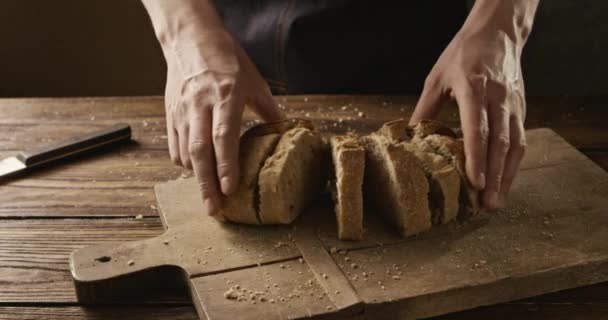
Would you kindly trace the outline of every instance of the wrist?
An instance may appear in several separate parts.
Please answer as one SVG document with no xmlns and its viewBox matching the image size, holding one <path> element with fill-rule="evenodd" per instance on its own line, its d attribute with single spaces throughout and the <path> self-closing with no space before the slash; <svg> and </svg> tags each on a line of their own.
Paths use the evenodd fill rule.
<svg viewBox="0 0 608 320">
<path fill-rule="evenodd" d="M 499 35 L 506 36 L 514 45 L 520 49 L 524 46 L 532 27 L 534 15 L 538 4 L 538 0 L 520 0 L 506 1 L 484 0 L 476 0 L 474 5 L 459 33 L 461 35 L 465 37 L 476 37 L 488 39 Z"/>
<path fill-rule="evenodd" d="M 210 0 L 192 0 L 172 1 L 142 0 L 151 18 L 156 36 L 163 50 L 172 48 L 178 43 L 186 43 L 195 41 L 200 42 L 225 37 L 227 32 L 224 27 L 222 21 L 215 8 Z"/>
</svg>

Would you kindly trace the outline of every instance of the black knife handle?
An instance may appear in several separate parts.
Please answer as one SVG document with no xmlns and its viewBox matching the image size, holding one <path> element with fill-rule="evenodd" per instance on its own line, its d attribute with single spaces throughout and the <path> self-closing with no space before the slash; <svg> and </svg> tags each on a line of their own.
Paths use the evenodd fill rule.
<svg viewBox="0 0 608 320">
<path fill-rule="evenodd" d="M 120 123 L 106 129 L 79 137 L 70 139 L 56 144 L 32 151 L 21 152 L 17 156 L 28 168 L 59 159 L 74 155 L 111 144 L 120 142 L 131 139 L 131 129 L 128 124 Z"/>
</svg>

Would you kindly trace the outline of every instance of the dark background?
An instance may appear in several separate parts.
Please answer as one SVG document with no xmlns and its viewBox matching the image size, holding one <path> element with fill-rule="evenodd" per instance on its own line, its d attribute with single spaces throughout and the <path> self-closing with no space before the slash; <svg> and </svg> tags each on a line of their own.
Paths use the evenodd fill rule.
<svg viewBox="0 0 608 320">
<path fill-rule="evenodd" d="M 165 70 L 162 54 L 154 36 L 147 14 L 138 0 L 6 0 L 0 2 L 0 97 L 159 95 L 163 93 Z M 605 77 L 608 72 L 608 64 L 604 61 L 608 55 L 608 2 L 599 0 L 541 0 L 534 29 L 524 53 L 523 63 L 528 95 L 564 95 L 583 96 L 608 94 L 608 82 Z"/>
</svg>

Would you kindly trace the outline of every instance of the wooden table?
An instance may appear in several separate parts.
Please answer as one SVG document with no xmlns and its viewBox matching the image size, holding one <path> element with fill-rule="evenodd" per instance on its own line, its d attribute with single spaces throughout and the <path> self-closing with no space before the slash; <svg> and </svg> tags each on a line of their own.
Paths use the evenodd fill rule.
<svg viewBox="0 0 608 320">
<path fill-rule="evenodd" d="M 72 250 L 91 244 L 149 238 L 162 232 L 152 188 L 155 183 L 192 175 L 169 162 L 165 130 L 163 100 L 159 97 L 134 97 L 128 98 L 26 99 L 0 99 L 0 159 L 18 151 L 44 145 L 83 132 L 90 131 L 119 122 L 126 122 L 132 125 L 135 143 L 62 163 L 0 185 L 0 319 L 198 319 L 183 288 L 171 285 L 172 281 L 154 288 L 140 298 L 115 305 L 84 306 L 77 303 L 69 271 L 68 256 Z M 407 117 L 411 114 L 416 98 L 406 97 L 334 96 L 291 96 L 277 98 L 289 116 L 310 118 L 325 131 L 342 132 L 355 129 L 369 131 L 379 127 L 381 123 L 399 117 Z M 592 98 L 529 98 L 527 128 L 550 127 L 604 168 L 608 170 L 608 110 L 602 97 Z M 596 285 L 499 305 L 484 307 L 443 317 L 440 319 L 510 319 L 514 318 L 555 319 L 608 319 L 608 283 Z M 453 126 L 458 126 L 458 111 L 451 105 L 441 115 L 441 120 Z M 255 117 L 250 113 L 245 113 L 245 124 L 250 125 Z M 171 279 L 172 273 L 167 271 L 167 280 Z"/>
</svg>

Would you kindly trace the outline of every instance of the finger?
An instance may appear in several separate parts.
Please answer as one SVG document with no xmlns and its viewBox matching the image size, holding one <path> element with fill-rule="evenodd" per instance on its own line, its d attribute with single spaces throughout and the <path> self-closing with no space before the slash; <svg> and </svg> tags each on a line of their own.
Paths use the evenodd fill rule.
<svg viewBox="0 0 608 320">
<path fill-rule="evenodd" d="M 437 78 L 433 76 L 429 76 L 425 81 L 423 91 L 418 101 L 414 111 L 410 119 L 409 124 L 414 125 L 424 119 L 434 119 L 440 111 L 445 99 L 443 91 Z"/>
<path fill-rule="evenodd" d="M 172 162 L 177 165 L 181 165 L 181 160 L 179 152 L 179 142 L 177 133 L 174 126 L 172 117 L 167 112 L 167 118 L 166 122 L 167 128 L 167 134 L 168 144 L 170 156 Z"/>
<path fill-rule="evenodd" d="M 486 179 L 486 187 L 484 191 L 482 200 L 485 207 L 491 209 L 495 209 L 501 207 L 499 199 L 499 195 L 502 182 L 506 158 L 510 148 L 510 120 L 508 108 L 504 105 L 499 106 L 490 106 L 489 109 L 490 138 L 488 148 L 488 157 Z"/>
<path fill-rule="evenodd" d="M 250 105 L 251 109 L 265 122 L 277 121 L 285 118 L 284 114 L 280 110 L 277 103 L 273 97 L 269 89 L 266 87 L 252 102 Z"/>
<path fill-rule="evenodd" d="M 515 116 L 511 116 L 510 125 L 510 148 L 506 158 L 502 182 L 500 189 L 500 195 L 499 200 L 503 207 L 506 203 L 507 197 L 520 165 L 525 153 L 526 144 L 525 131 L 523 125 L 523 120 Z"/>
<path fill-rule="evenodd" d="M 217 179 L 214 152 L 211 134 L 212 123 L 211 116 L 211 111 L 205 109 L 193 116 L 190 124 L 188 153 L 191 160 L 194 173 L 198 181 L 203 201 L 203 207 L 205 212 L 210 215 L 214 214 L 221 208 L 221 195 L 219 191 Z"/>
<path fill-rule="evenodd" d="M 485 80 L 478 78 L 473 79 L 462 81 L 462 85 L 454 88 L 454 96 L 458 104 L 461 120 L 466 160 L 465 164 L 467 177 L 472 186 L 479 190 L 485 189 L 486 179 L 485 174 L 486 170 L 488 135 L 488 124 L 487 109 L 485 95 Z"/>
<path fill-rule="evenodd" d="M 185 168 L 192 169 L 191 161 L 189 153 L 189 124 L 182 124 L 177 130 L 178 134 L 179 146 L 179 152 L 182 166 Z"/>
<path fill-rule="evenodd" d="M 213 109 L 213 131 L 212 136 L 215 153 L 215 158 L 217 169 L 217 177 L 220 183 L 222 193 L 226 195 L 230 194 L 236 190 L 239 182 L 239 143 L 240 127 L 244 105 L 244 102 L 233 95 L 229 99 L 218 102 Z"/>
</svg>

